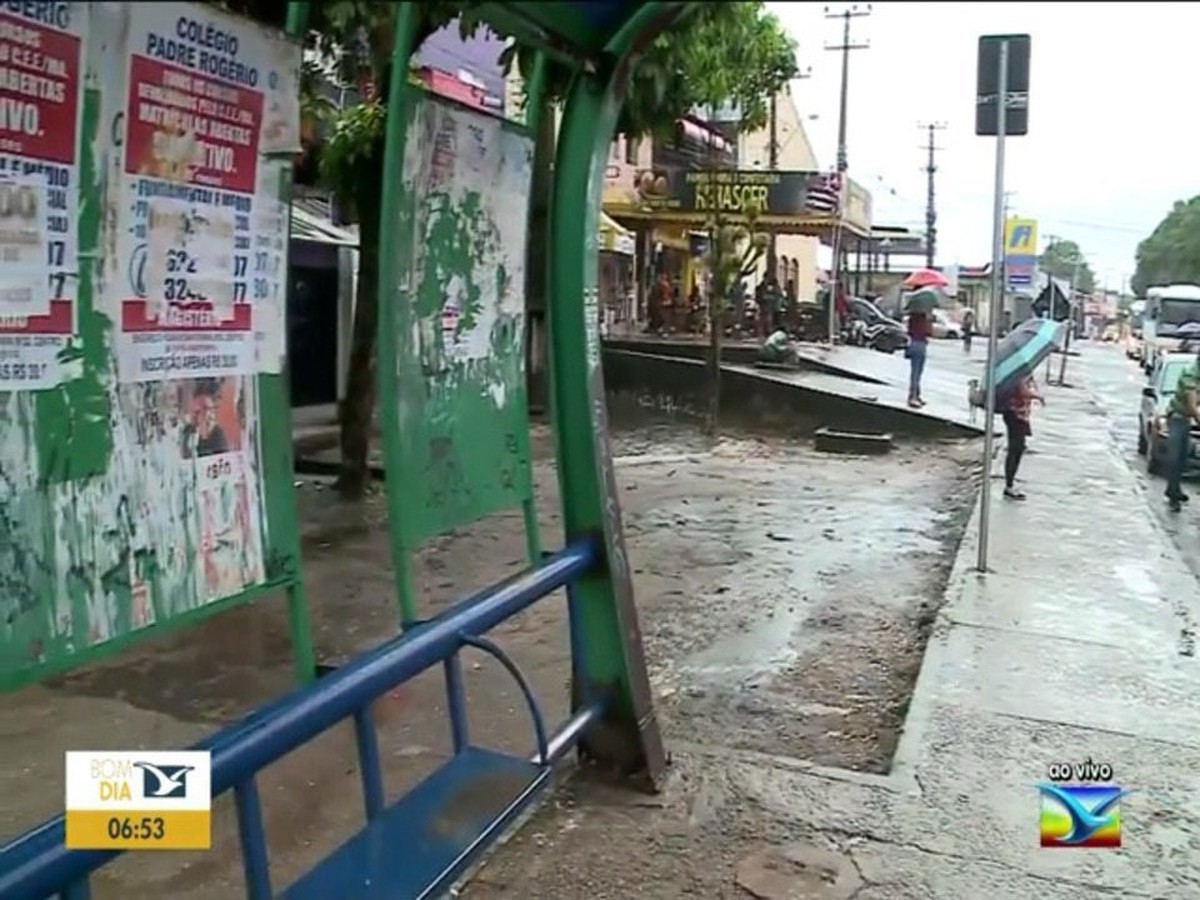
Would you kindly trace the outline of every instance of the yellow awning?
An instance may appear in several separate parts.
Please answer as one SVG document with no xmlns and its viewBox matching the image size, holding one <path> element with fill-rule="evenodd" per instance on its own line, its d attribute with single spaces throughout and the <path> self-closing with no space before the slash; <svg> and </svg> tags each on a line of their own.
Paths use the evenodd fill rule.
<svg viewBox="0 0 1200 900">
<path fill-rule="evenodd" d="M 609 232 L 619 236 L 633 236 L 633 232 L 621 225 L 601 210 L 600 215 L 599 230 L 602 232 Z"/>
<path fill-rule="evenodd" d="M 605 251 L 617 253 L 628 256 L 635 255 L 636 242 L 635 233 L 624 227 L 601 211 L 598 232 L 600 248 Z"/>
</svg>

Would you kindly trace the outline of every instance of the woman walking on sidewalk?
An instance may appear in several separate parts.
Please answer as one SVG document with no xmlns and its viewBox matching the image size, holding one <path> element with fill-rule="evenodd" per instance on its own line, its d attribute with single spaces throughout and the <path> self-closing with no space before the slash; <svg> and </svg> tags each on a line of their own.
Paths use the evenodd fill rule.
<svg viewBox="0 0 1200 900">
<path fill-rule="evenodd" d="M 921 395 L 921 380 L 925 363 L 929 338 L 932 334 L 931 316 L 927 313 L 913 311 L 908 318 L 908 343 L 905 353 L 910 362 L 910 379 L 908 405 L 914 409 L 925 405 Z"/>
<path fill-rule="evenodd" d="M 1026 440 L 1032 433 L 1030 424 L 1032 405 L 1034 399 L 1044 406 L 1045 402 L 1044 398 L 1039 392 L 1032 376 L 1027 376 L 1019 382 L 1003 407 L 1002 415 L 1006 430 L 1007 449 L 1004 468 L 1005 484 L 1003 494 L 1006 498 L 1014 500 L 1024 500 L 1027 496 L 1015 487 L 1015 477 L 1026 448 Z"/>
</svg>

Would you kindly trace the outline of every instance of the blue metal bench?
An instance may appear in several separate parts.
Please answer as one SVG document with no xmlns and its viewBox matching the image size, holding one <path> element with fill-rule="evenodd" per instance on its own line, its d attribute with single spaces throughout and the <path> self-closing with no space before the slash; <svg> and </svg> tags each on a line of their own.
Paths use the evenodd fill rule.
<svg viewBox="0 0 1200 900">
<path fill-rule="evenodd" d="M 591 698 L 555 734 L 548 736 L 536 699 L 524 677 L 503 651 L 482 635 L 557 588 L 570 585 L 601 560 L 598 542 L 586 538 L 546 557 L 539 566 L 466 599 L 439 615 L 338 669 L 312 685 L 276 700 L 196 746 L 212 751 L 212 794 L 234 790 L 247 896 L 253 900 L 275 897 L 351 900 L 433 897 L 447 890 L 548 783 L 553 765 L 603 713 L 604 698 Z M 349 717 L 354 719 L 366 815 L 365 827 L 279 895 L 272 890 L 268 855 L 255 776 L 259 771 Z M 393 805 L 385 805 L 376 731 L 370 705 L 381 695 L 439 663 L 444 666 L 455 755 Z M 89 874 L 118 855 L 119 851 L 71 851 L 64 848 L 65 820 L 60 816 L 0 848 L 0 899 L 37 900 L 57 895 L 66 900 L 87 900 Z M 466 645 L 492 654 L 514 677 L 529 704 L 537 747 L 529 758 L 519 758 L 470 745 L 458 652 Z M 576 615 L 571 616 L 572 651 L 577 646 Z"/>
</svg>

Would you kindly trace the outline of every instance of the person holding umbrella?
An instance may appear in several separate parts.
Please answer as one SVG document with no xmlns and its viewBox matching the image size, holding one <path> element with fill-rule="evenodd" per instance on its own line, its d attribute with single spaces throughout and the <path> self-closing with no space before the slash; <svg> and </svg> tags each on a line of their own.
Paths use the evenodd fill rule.
<svg viewBox="0 0 1200 900">
<path fill-rule="evenodd" d="M 1007 447 L 1004 471 L 1005 485 L 1003 494 L 1006 498 L 1014 500 L 1024 500 L 1027 496 L 1015 487 L 1015 478 L 1025 451 L 1027 439 L 1032 433 L 1030 424 L 1032 403 L 1035 399 L 1044 407 L 1045 400 L 1038 390 L 1032 375 L 1027 375 L 1019 380 L 1017 384 L 1007 397 L 1002 412 L 1002 417 L 1006 430 Z"/>
<path fill-rule="evenodd" d="M 1027 440 L 1031 433 L 1030 423 L 1032 402 L 1045 403 L 1032 377 L 1037 367 L 1057 347 L 1062 348 L 1066 330 L 1063 324 L 1046 319 L 1029 319 L 1022 323 L 997 344 L 991 379 L 996 401 L 995 410 L 1002 415 L 1007 435 L 1004 496 L 1009 499 L 1024 500 L 1026 495 L 1015 487 L 1015 477 L 1024 454 Z"/>
<path fill-rule="evenodd" d="M 906 309 L 908 313 L 908 342 L 905 353 L 910 362 L 910 375 L 908 405 L 913 408 L 919 408 L 925 405 L 921 393 L 921 383 L 927 355 L 928 343 L 932 335 L 932 310 L 940 305 L 941 296 L 940 289 L 929 285 L 918 289 L 909 294 L 906 301 Z"/>
<path fill-rule="evenodd" d="M 929 339 L 932 335 L 932 310 L 940 305 L 944 290 L 950 283 L 939 271 L 931 269 L 921 269 L 910 274 L 902 283 L 902 288 L 911 292 L 907 297 L 906 308 L 908 314 L 908 333 L 909 341 L 905 353 L 910 362 L 910 381 L 908 403 L 909 407 L 918 408 L 925 405 L 921 395 L 921 381 L 926 360 Z"/>
</svg>

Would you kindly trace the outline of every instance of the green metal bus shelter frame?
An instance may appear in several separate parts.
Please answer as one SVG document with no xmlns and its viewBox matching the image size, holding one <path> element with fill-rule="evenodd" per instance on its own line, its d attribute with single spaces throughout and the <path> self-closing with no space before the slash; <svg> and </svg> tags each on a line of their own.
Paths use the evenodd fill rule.
<svg viewBox="0 0 1200 900">
<path fill-rule="evenodd" d="M 573 652 L 572 706 L 602 690 L 614 699 L 603 722 L 584 737 L 580 747 L 591 758 L 657 783 L 667 763 L 654 712 L 624 539 L 609 439 L 598 329 L 598 270 L 596 228 L 606 159 L 615 131 L 625 86 L 637 57 L 653 38 L 699 4 L 682 2 L 539 3 L 483 3 L 472 12 L 539 54 L 527 88 L 528 126 L 542 106 L 547 58 L 570 65 L 575 74 L 565 103 L 555 152 L 550 221 L 547 316 L 551 405 L 565 536 L 567 540 L 589 534 L 602 535 L 606 566 L 574 585 L 575 632 L 582 636 Z M 380 242 L 383 247 L 395 246 L 407 123 L 405 88 L 421 16 L 417 2 L 399 2 L 395 7 L 386 135 Z M 394 254 L 382 253 L 380 269 L 379 379 L 394 377 L 382 331 L 395 297 L 399 264 Z M 396 559 L 403 623 L 416 622 L 405 560 Z M 306 25 L 308 3 L 291 3 L 288 30 L 299 38 Z M 390 503 L 401 503 L 400 488 L 388 479 Z M 532 549 L 539 543 L 527 511 L 527 535 Z M 606 27 L 597 27 L 594 14 L 606 7 Z"/>
</svg>

